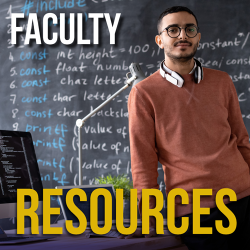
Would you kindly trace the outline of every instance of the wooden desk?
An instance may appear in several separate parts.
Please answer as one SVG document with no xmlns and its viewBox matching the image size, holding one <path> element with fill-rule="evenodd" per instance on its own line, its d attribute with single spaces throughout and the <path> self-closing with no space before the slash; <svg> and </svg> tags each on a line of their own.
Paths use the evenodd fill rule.
<svg viewBox="0 0 250 250">
<path fill-rule="evenodd" d="M 113 250 L 152 250 L 160 249 L 183 250 L 188 250 L 188 248 L 181 243 L 176 237 L 171 235 L 167 232 L 165 232 L 165 235 L 155 237 L 147 238 L 141 238 L 123 239 L 100 237 L 90 238 L 86 238 L 84 234 L 76 236 L 69 234 L 63 227 L 63 234 L 55 237 L 55 238 L 44 241 L 13 245 L 1 245 L 0 248 L 2 250 L 47 250 L 52 249 L 57 250 L 104 250 L 108 249 Z M 25 228 L 25 234 L 30 234 L 30 228 Z M 6 231 L 7 234 L 15 233 L 15 230 Z M 59 224 L 55 224 L 51 226 L 62 226 Z M 39 227 L 39 231 L 41 232 L 43 228 Z"/>
</svg>

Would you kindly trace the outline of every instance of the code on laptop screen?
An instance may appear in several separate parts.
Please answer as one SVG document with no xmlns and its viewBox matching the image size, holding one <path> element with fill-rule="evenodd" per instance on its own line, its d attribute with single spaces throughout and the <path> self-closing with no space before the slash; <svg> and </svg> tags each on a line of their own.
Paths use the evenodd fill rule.
<svg viewBox="0 0 250 250">
<path fill-rule="evenodd" d="M 38 167 L 34 149 L 32 139 L 29 133 L 24 132 L 0 131 L 0 203 L 7 203 L 16 202 L 17 198 L 17 189 L 21 189 L 26 188 L 33 189 L 37 191 L 39 196 L 39 200 L 42 200 L 42 186 Z M 25 201 L 29 201 L 30 196 L 27 196 Z"/>
</svg>

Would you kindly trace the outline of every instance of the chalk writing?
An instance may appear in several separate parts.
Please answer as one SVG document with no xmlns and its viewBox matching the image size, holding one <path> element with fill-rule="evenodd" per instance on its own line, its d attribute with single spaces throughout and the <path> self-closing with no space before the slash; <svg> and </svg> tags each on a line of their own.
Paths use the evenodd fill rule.
<svg viewBox="0 0 250 250">
<path fill-rule="evenodd" d="M 95 184 L 95 177 L 108 175 L 126 174 L 131 178 L 131 168 L 127 102 L 131 87 L 124 91 L 85 122 L 81 130 L 82 134 L 82 142 L 79 146 L 78 133 L 75 123 L 77 119 L 82 119 L 113 94 L 125 85 L 130 63 L 135 62 L 139 64 L 147 77 L 159 69 L 160 64 L 164 58 L 164 51 L 157 46 L 154 41 L 156 30 L 152 21 L 148 19 L 147 11 L 150 6 L 149 1 L 143 2 L 116 0 L 31 0 L 9 1 L 5 0 L 1 3 L 2 11 L 0 30 L 2 40 L 1 49 L 1 108 L 1 129 L 31 132 L 36 152 L 39 167 L 44 188 L 53 188 L 59 185 L 78 185 L 78 148 L 82 149 L 82 176 L 83 184 Z M 246 25 L 242 25 L 243 16 L 235 15 L 234 22 L 240 27 L 220 27 L 221 18 L 226 16 L 221 12 L 222 17 L 216 16 L 210 20 L 209 27 L 201 12 L 199 21 L 202 37 L 198 46 L 196 57 L 204 67 L 225 71 L 229 74 L 236 87 L 242 113 L 242 117 L 249 131 L 250 114 L 249 110 L 250 94 L 249 88 L 250 76 L 249 70 L 250 64 L 250 47 L 249 40 L 250 32 Z M 104 10 L 111 15 L 113 25 L 115 18 L 113 14 L 117 11 L 122 13 L 115 38 L 117 43 L 111 46 L 109 32 L 103 15 L 104 23 L 100 21 L 99 44 L 77 45 L 77 35 L 72 45 L 66 46 L 59 41 L 51 47 L 45 44 L 37 45 L 34 39 L 30 39 L 29 45 L 25 45 L 25 35 L 28 29 L 28 15 L 36 12 L 42 39 L 43 21 L 44 15 L 50 13 L 55 14 L 55 20 L 48 19 L 48 28 L 51 40 L 53 33 L 59 33 L 61 19 L 59 13 L 65 13 L 65 27 L 69 30 L 71 24 L 70 13 L 75 15 L 75 25 L 77 21 L 77 13 L 82 13 L 82 40 L 94 41 L 93 26 L 94 18 L 88 18 L 89 13 L 102 13 Z M 23 12 L 26 17 L 18 22 L 18 26 L 22 28 L 23 32 L 17 32 L 17 45 L 11 44 L 11 14 Z M 163 168 L 158 167 L 159 174 L 158 181 L 161 191 L 164 191 Z M 239 14 L 244 12 L 241 6 L 232 4 Z M 158 8 L 152 9 L 152 15 L 156 16 L 162 11 Z M 215 7 L 211 6 L 211 11 L 216 11 L 217 7 L 223 6 L 218 2 Z M 152 92 L 155 91 L 157 83 L 152 83 Z M 58 206 L 57 199 L 51 200 L 54 206 Z M 69 39 L 71 34 L 67 34 L 65 39 Z"/>
</svg>

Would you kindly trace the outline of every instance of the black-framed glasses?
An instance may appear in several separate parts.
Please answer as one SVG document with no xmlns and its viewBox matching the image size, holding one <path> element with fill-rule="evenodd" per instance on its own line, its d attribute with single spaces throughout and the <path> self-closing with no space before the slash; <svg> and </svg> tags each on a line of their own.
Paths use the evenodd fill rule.
<svg viewBox="0 0 250 250">
<path fill-rule="evenodd" d="M 192 38 L 196 36 L 198 32 L 199 28 L 197 26 L 193 25 L 189 25 L 184 28 L 178 27 L 180 26 L 172 25 L 167 27 L 158 35 L 160 35 L 166 30 L 169 37 L 173 38 L 177 38 L 180 34 L 182 29 L 184 29 L 186 34 L 189 38 Z"/>
</svg>

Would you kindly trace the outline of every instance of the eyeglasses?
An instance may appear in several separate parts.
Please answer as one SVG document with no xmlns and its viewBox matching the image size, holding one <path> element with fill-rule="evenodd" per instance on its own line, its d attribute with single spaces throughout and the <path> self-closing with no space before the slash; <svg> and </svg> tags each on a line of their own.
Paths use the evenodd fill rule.
<svg viewBox="0 0 250 250">
<path fill-rule="evenodd" d="M 198 32 L 199 28 L 198 27 L 194 25 L 189 25 L 191 26 L 188 26 L 184 28 L 182 28 L 178 26 L 169 26 L 167 27 L 161 32 L 158 34 L 160 35 L 166 30 L 169 37 L 173 38 L 177 38 L 180 34 L 182 29 L 184 29 L 186 34 L 189 38 L 192 38 L 196 36 Z"/>
</svg>

